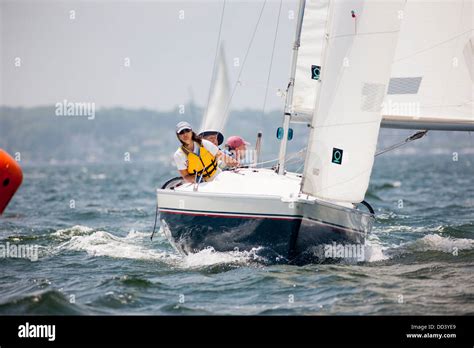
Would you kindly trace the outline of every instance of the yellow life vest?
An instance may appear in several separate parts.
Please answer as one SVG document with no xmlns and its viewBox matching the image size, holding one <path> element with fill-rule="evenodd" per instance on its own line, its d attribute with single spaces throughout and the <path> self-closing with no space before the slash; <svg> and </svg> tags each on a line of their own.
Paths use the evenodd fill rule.
<svg viewBox="0 0 474 348">
<path fill-rule="evenodd" d="M 203 146 L 200 147 L 200 151 L 199 156 L 182 146 L 181 148 L 183 152 L 187 155 L 188 161 L 188 166 L 187 170 L 190 175 L 196 175 L 197 173 L 197 178 L 201 177 L 207 181 L 213 177 L 216 173 L 218 168 L 216 158 Z"/>
</svg>

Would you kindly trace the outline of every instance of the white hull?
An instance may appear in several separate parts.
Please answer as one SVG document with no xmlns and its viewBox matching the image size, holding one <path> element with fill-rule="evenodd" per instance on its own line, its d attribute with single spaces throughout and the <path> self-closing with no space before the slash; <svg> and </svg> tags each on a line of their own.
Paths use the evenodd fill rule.
<svg viewBox="0 0 474 348">
<path fill-rule="evenodd" d="M 342 205 L 318 200 L 313 197 L 299 194 L 300 176 L 292 172 L 282 177 L 268 169 L 241 169 L 236 172 L 230 171 L 221 173 L 215 181 L 201 184 L 196 188 L 191 184 L 184 184 L 173 189 L 159 189 L 157 193 L 160 218 L 169 238 L 175 246 L 184 253 L 196 252 L 210 246 L 219 251 L 240 250 L 248 250 L 258 247 L 268 248 L 277 256 L 291 262 L 314 251 L 318 246 L 335 242 L 343 244 L 364 243 L 366 235 L 372 230 L 373 215 L 352 208 L 350 204 Z"/>
</svg>

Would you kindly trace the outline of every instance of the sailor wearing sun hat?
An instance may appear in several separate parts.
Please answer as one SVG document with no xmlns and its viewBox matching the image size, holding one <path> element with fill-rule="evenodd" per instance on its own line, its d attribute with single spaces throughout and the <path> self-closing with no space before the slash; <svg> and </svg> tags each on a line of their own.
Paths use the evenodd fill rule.
<svg viewBox="0 0 474 348">
<path fill-rule="evenodd" d="M 192 130 L 192 126 L 187 122 L 182 121 L 176 125 L 176 134 L 181 145 L 176 151 L 174 155 L 174 160 L 178 170 L 185 181 L 190 182 L 194 182 L 203 180 L 208 181 L 212 180 L 220 171 L 217 165 L 217 159 L 223 156 L 230 165 L 237 165 L 238 163 L 235 159 L 229 158 L 218 149 L 218 147 L 209 141 L 201 138 Z"/>
<path fill-rule="evenodd" d="M 186 130 L 192 131 L 192 127 L 188 122 L 182 121 L 183 122 L 179 122 L 176 126 L 176 133 L 179 134 L 183 131 Z"/>
<path fill-rule="evenodd" d="M 200 137 L 213 143 L 214 145 L 219 146 L 224 142 L 224 138 L 223 134 L 219 131 L 210 129 L 211 130 L 205 130 L 200 132 L 199 135 Z"/>
</svg>

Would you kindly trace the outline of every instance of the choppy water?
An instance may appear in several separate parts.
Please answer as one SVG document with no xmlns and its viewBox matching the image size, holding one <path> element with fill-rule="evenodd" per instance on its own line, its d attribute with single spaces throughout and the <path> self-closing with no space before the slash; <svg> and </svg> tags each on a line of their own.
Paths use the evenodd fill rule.
<svg viewBox="0 0 474 348">
<path fill-rule="evenodd" d="M 35 262 L 27 259 L 7 258 L 0 259 L 0 314 L 331 314 L 474 314 L 474 184 L 474 155 L 465 155 L 455 163 L 448 154 L 421 156 L 387 156 L 377 159 L 367 199 L 376 209 L 378 217 L 373 233 L 366 247 L 368 261 L 359 263 L 317 264 L 302 267 L 285 265 L 269 265 L 254 252 L 237 252 L 221 253 L 208 250 L 185 257 L 178 255 L 160 232 L 151 243 L 149 237 L 153 226 L 155 209 L 155 188 L 173 174 L 172 169 L 158 164 L 135 164 L 55 166 L 24 166 L 24 183 L 0 222 L 0 244 L 38 245 L 39 259 Z"/>
</svg>

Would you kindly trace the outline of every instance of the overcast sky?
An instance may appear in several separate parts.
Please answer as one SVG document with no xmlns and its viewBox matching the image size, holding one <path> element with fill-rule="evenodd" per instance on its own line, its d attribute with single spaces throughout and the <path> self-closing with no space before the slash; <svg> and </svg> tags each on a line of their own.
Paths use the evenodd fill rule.
<svg viewBox="0 0 474 348">
<path fill-rule="evenodd" d="M 189 101 L 192 94 L 197 104 L 203 106 L 207 101 L 222 9 L 224 1 L 70 1 L 20 1 L 0 0 L 1 21 L 0 48 L 1 79 L 0 104 L 10 106 L 26 106 L 50 105 L 65 99 L 75 102 L 95 102 L 98 108 L 118 106 L 159 110 L 169 110 Z M 256 36 L 241 77 L 242 85 L 237 88 L 232 104 L 233 109 L 262 108 L 279 5 L 279 1 L 267 1 Z M 235 83 L 264 1 L 227 1 L 224 14 L 221 37 L 225 44 L 228 68 L 231 84 Z M 276 95 L 277 88 L 286 88 L 289 73 L 292 43 L 296 22 L 297 0 L 283 1 L 267 104 L 267 109 L 281 109 L 284 101 Z M 240 66 L 234 67 L 234 58 L 240 59 Z M 130 67 L 124 67 L 127 57 L 130 61 Z"/>
</svg>

